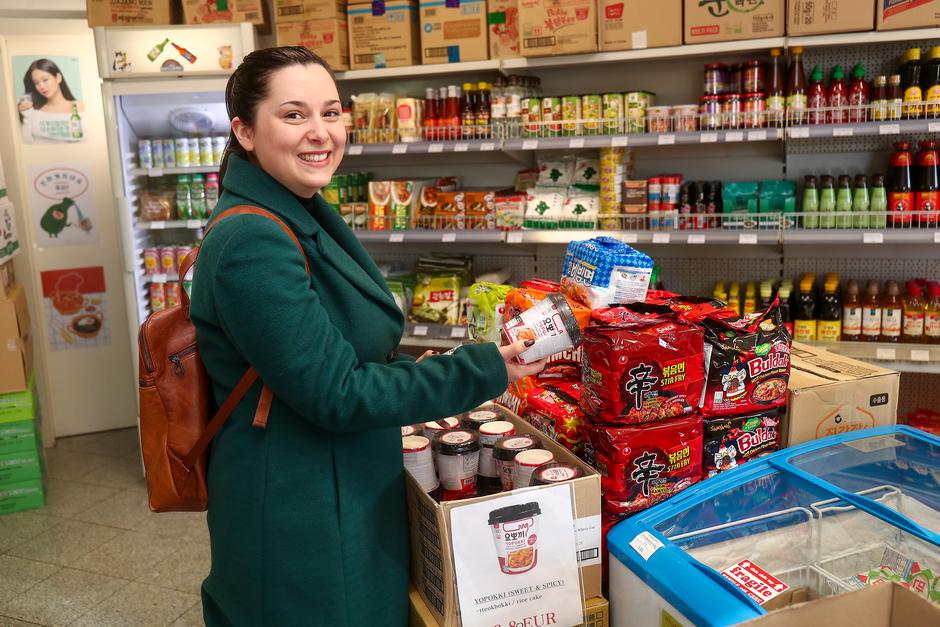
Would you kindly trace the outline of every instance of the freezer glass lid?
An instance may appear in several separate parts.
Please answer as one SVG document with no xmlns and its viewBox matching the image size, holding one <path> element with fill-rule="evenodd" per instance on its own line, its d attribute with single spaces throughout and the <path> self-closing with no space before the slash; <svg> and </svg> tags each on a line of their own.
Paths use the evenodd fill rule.
<svg viewBox="0 0 940 627">
<path fill-rule="evenodd" d="M 878 501 L 933 532 L 940 533 L 940 447 L 934 442 L 904 433 L 893 433 L 844 442 L 789 458 L 788 462 L 794 467 L 840 488 Z"/>
</svg>

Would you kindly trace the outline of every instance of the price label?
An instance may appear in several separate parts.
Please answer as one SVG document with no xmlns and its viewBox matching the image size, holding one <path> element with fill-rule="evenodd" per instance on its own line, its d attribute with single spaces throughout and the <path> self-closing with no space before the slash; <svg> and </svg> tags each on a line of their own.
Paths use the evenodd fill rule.
<svg viewBox="0 0 940 627">
<path fill-rule="evenodd" d="M 480 150 L 486 152 L 495 151 L 497 145 L 493 142 L 485 142 L 480 145 Z"/>
<path fill-rule="evenodd" d="M 574 149 L 579 149 L 584 147 L 585 143 L 584 138 L 573 138 L 569 140 L 569 148 Z"/>
<path fill-rule="evenodd" d="M 805 127 L 796 127 L 787 129 L 788 134 L 790 138 L 796 139 L 801 138 L 809 138 L 809 128 Z"/>
<path fill-rule="evenodd" d="M 538 140 L 524 140 L 522 146 L 522 150 L 534 150 L 538 148 L 539 144 Z"/>
<path fill-rule="evenodd" d="M 911 361 L 926 362 L 930 361 L 930 353 L 928 350 L 916 349 L 911 349 L 910 355 Z"/>
<path fill-rule="evenodd" d="M 150 223 L 150 229 L 155 230 L 162 230 L 166 228 L 166 224 L 165 221 L 154 221 Z M 940 233 L 936 234 L 940 236 Z"/>
<path fill-rule="evenodd" d="M 758 239 L 757 234 L 753 233 L 740 233 L 739 236 L 739 244 L 746 245 L 755 245 L 758 243 Z"/>
<path fill-rule="evenodd" d="M 451 243 L 456 241 L 456 232 L 443 232 L 440 240 L 444 243 Z"/>
<path fill-rule="evenodd" d="M 940 232 L 935 232 L 934 235 L 934 243 L 940 243 Z"/>
<path fill-rule="evenodd" d="M 628 138 L 624 136 L 618 137 L 613 137 L 611 141 L 611 147 L 626 147 L 628 144 Z"/>
<path fill-rule="evenodd" d="M 161 177 L 165 174 L 164 173 L 162 168 L 150 168 L 148 171 L 148 175 L 151 177 Z"/>
<path fill-rule="evenodd" d="M 763 141 L 767 139 L 767 134 L 766 130 L 758 130 L 754 131 L 748 131 L 747 136 L 748 141 Z"/>
<path fill-rule="evenodd" d="M 451 329 L 451 338 L 465 338 L 467 330 L 466 327 L 455 327 Z"/>
<path fill-rule="evenodd" d="M 469 148 L 469 144 L 465 142 L 461 142 L 454 145 L 454 152 L 468 152 Z"/>
<path fill-rule="evenodd" d="M 868 244 L 883 244 L 884 240 L 884 236 L 883 233 L 863 233 L 863 243 Z"/>
<path fill-rule="evenodd" d="M 845 127 L 837 126 L 832 129 L 832 137 L 850 137 L 854 136 L 854 129 L 851 127 Z"/>
<path fill-rule="evenodd" d="M 433 143 L 428 146 L 428 153 L 443 153 L 443 144 L 439 143 Z"/>
<path fill-rule="evenodd" d="M 658 136 L 658 145 L 671 145 L 675 144 L 675 134 L 663 134 Z"/>
<path fill-rule="evenodd" d="M 706 240 L 706 236 L 702 234 L 690 234 L 688 237 L 688 244 L 705 244 Z"/>
<path fill-rule="evenodd" d="M 363 150 L 363 145 L 354 145 L 348 145 L 346 151 L 348 155 L 353 156 L 361 155 Z"/>
<path fill-rule="evenodd" d="M 940 133 L 940 122 L 929 122 L 928 125 L 928 132 L 933 133 Z"/>
<path fill-rule="evenodd" d="M 408 148 L 407 144 L 401 143 L 397 143 L 393 145 L 392 154 L 403 154 L 407 153 Z"/>
<path fill-rule="evenodd" d="M 744 137 L 743 133 L 738 131 L 726 132 L 725 139 L 726 142 L 739 142 L 743 141 Z"/>
<path fill-rule="evenodd" d="M 155 283 L 166 283 L 168 278 L 168 274 L 156 274 L 152 276 L 151 282 Z"/>
<path fill-rule="evenodd" d="M 426 336 L 428 333 L 428 327 L 423 325 L 416 325 L 413 329 L 412 334 L 413 336 L 420 337 Z"/>
<path fill-rule="evenodd" d="M 510 244 L 517 244 L 522 243 L 523 239 L 523 231 L 508 231 L 506 237 L 506 242 Z"/>
<path fill-rule="evenodd" d="M 195 220 L 191 219 L 186 221 L 186 229 L 198 229 L 202 227 L 202 221 L 197 219 Z"/>
<path fill-rule="evenodd" d="M 657 244 L 669 244 L 671 239 L 670 233 L 653 233 L 652 243 Z"/>
<path fill-rule="evenodd" d="M 718 133 L 712 132 L 702 132 L 700 136 L 700 143 L 704 144 L 707 143 L 716 143 L 718 140 Z"/>
<path fill-rule="evenodd" d="M 389 243 L 400 243 L 404 241 L 404 233 L 400 232 L 394 232 L 389 235 Z"/>
<path fill-rule="evenodd" d="M 879 127 L 879 135 L 895 135 L 900 134 L 900 124 L 881 124 Z"/>
<path fill-rule="evenodd" d="M 620 238 L 622 242 L 629 244 L 633 244 L 638 242 L 638 235 L 635 233 L 623 233 Z"/>
<path fill-rule="evenodd" d="M 892 348 L 877 348 L 876 351 L 876 358 L 879 360 L 887 360 L 891 361 L 896 359 L 896 350 Z"/>
</svg>

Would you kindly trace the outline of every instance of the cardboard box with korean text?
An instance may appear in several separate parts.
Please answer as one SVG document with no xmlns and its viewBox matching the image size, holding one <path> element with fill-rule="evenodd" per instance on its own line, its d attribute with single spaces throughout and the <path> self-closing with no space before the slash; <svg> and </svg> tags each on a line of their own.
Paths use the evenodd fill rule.
<svg viewBox="0 0 940 627">
<path fill-rule="evenodd" d="M 828 596 L 771 612 L 762 617 L 741 623 L 740 627 L 785 627 L 819 625 L 830 627 L 907 627 L 940 625 L 940 606 L 932 603 L 910 589 L 892 581 L 882 585 L 876 585 L 836 596 Z"/>
<path fill-rule="evenodd" d="M 684 43 L 689 44 L 742 40 L 760 38 L 783 36 L 785 32 L 786 14 L 785 0 L 684 0 Z"/>
<path fill-rule="evenodd" d="M 0 264 L 0 299 L 6 299 L 10 298 L 12 291 L 17 284 L 16 281 L 13 260 L 11 259 Z"/>
<path fill-rule="evenodd" d="M 426 64 L 453 63 L 457 62 L 486 60 L 489 55 L 487 32 L 487 6 L 485 0 L 420 0 L 421 63 Z"/>
<path fill-rule="evenodd" d="M 519 0 L 519 17 L 521 36 L 520 54 L 524 57 L 534 57 L 597 52 L 597 21 L 595 0 Z"/>
<path fill-rule="evenodd" d="M 436 627 L 440 625 L 415 587 L 412 584 L 409 588 L 409 627 Z M 576 627 L 609 627 L 609 602 L 603 597 L 596 597 L 584 600 L 584 622 Z"/>
<path fill-rule="evenodd" d="M 219 2 L 208 2 L 204 0 L 182 0 L 183 20 L 185 24 L 236 23 L 246 22 L 256 24 L 264 24 L 264 0 L 228 0 L 220 10 Z"/>
<path fill-rule="evenodd" d="M 301 22 L 305 21 L 331 18 L 336 19 L 346 19 L 347 4 L 346 0 L 274 0 L 273 11 L 273 20 L 276 24 L 292 22 Z"/>
<path fill-rule="evenodd" d="M 814 0 L 787 0 L 787 34 L 792 36 L 849 32 L 866 31 L 873 30 L 875 18 L 875 6 L 873 0 L 828 0 L 821 2 Z"/>
<path fill-rule="evenodd" d="M 940 0 L 876 0 L 876 31 L 926 27 L 937 27 L 940 23 Z"/>
<path fill-rule="evenodd" d="M 21 286 L 15 286 L 8 299 L 0 300 L 0 393 L 16 392 L 28 389 L 30 374 L 32 370 L 32 350 L 30 332 L 30 322 L 25 292 Z"/>
<path fill-rule="evenodd" d="M 398 1 L 386 3 L 358 3 L 348 5 L 350 65 L 351 69 L 367 69 L 416 65 L 420 64 L 420 40 L 418 28 L 418 7 L 417 2 Z"/>
<path fill-rule="evenodd" d="M 520 57 L 519 0 L 487 0 L 487 21 L 490 59 L 507 59 Z"/>
<path fill-rule="evenodd" d="M 460 585 L 455 573 L 450 520 L 452 511 L 465 506 L 488 501 L 495 501 L 510 493 L 500 493 L 463 500 L 438 503 L 428 495 L 410 475 L 406 473 L 406 493 L 411 536 L 411 580 L 436 621 L 444 627 L 455 627 L 460 624 L 458 616 L 458 589 Z M 531 434 L 541 441 L 542 447 L 553 452 L 556 460 L 577 465 L 585 475 L 567 482 L 573 490 L 575 538 L 579 554 L 582 599 L 601 597 L 600 515 L 600 478 L 596 471 L 577 458 L 568 450 L 505 409 L 506 419 L 513 423 L 517 434 Z"/>
<path fill-rule="evenodd" d="M 782 446 L 791 446 L 827 436 L 896 423 L 900 373 L 829 352 L 820 348 L 794 343 L 792 349 L 787 411 L 781 425 Z"/>
<path fill-rule="evenodd" d="M 598 0 L 598 46 L 600 51 L 616 51 L 682 45 L 682 0 L 661 0 L 653 4 L 638 0 Z"/>
<path fill-rule="evenodd" d="M 168 25 L 174 22 L 174 17 L 172 9 L 175 3 L 170 0 L 86 0 L 87 21 L 90 27 L 103 26 L 158 25 Z"/>
<path fill-rule="evenodd" d="M 346 19 L 325 18 L 298 22 L 276 23 L 275 27 L 277 46 L 284 46 L 296 45 L 306 47 L 321 56 L 330 66 L 335 71 L 349 70 L 349 50 L 347 36 L 347 23 Z"/>
</svg>

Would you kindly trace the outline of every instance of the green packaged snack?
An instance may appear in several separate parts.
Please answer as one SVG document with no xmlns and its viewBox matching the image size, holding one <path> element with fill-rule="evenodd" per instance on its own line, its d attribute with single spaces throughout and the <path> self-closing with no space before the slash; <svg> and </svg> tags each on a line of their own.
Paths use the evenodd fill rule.
<svg viewBox="0 0 940 627">
<path fill-rule="evenodd" d="M 489 283 L 476 283 L 470 286 L 469 297 L 468 325 L 470 338 L 479 342 L 499 342 L 502 325 L 505 300 L 512 286 Z"/>
<path fill-rule="evenodd" d="M 434 275 L 418 273 L 409 319 L 414 322 L 425 322 L 438 324 L 457 325 L 460 320 L 460 294 L 461 284 L 460 277 L 456 274 L 444 274 Z"/>
</svg>

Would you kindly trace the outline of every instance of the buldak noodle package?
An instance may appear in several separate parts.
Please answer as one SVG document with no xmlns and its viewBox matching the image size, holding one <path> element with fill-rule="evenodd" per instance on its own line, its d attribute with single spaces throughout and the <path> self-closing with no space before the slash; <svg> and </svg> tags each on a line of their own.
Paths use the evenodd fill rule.
<svg viewBox="0 0 940 627">
<path fill-rule="evenodd" d="M 589 240 L 571 242 L 568 247 L 564 263 L 562 282 L 562 291 L 593 309 L 645 300 L 654 264 L 650 257 L 611 237 L 605 236 Z"/>
</svg>

